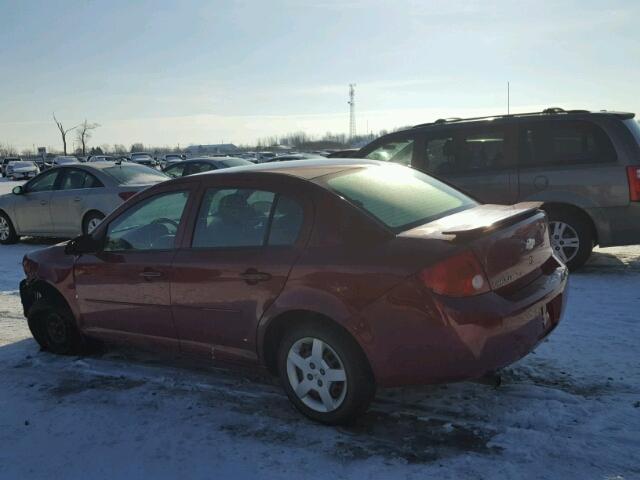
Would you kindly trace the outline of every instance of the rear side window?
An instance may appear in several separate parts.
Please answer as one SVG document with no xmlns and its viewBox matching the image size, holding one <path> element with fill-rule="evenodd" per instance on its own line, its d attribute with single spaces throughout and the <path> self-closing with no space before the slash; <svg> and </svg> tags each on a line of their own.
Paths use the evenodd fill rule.
<svg viewBox="0 0 640 480">
<path fill-rule="evenodd" d="M 538 125 L 533 125 L 523 128 L 520 135 L 520 161 L 522 165 L 537 166 L 557 166 L 577 164 L 591 164 L 615 162 L 617 157 L 615 150 L 607 134 L 598 126 L 588 121 L 559 121 L 555 122 L 545 122 Z"/>
<path fill-rule="evenodd" d="M 103 187 L 102 183 L 95 177 L 89 173 L 81 170 L 73 169 L 66 171 L 60 187 L 61 190 L 70 190 Z"/>
<path fill-rule="evenodd" d="M 357 207 L 371 215 L 397 233 L 477 205 L 474 201 L 460 192 L 433 178 L 418 171 L 397 166 L 363 168 L 334 175 L 323 181 L 327 187 L 343 197 Z"/>
<path fill-rule="evenodd" d="M 503 129 L 493 129 L 482 131 L 475 129 L 471 131 L 465 129 L 457 132 L 427 139 L 425 147 L 426 168 L 428 172 L 440 175 L 480 172 L 488 170 L 493 170 L 508 166 L 505 154 L 505 134 Z"/>
<path fill-rule="evenodd" d="M 391 140 L 379 146 L 365 156 L 366 159 L 391 162 L 407 166 L 411 165 L 413 156 L 414 140 L 410 138 L 404 138 Z"/>
</svg>

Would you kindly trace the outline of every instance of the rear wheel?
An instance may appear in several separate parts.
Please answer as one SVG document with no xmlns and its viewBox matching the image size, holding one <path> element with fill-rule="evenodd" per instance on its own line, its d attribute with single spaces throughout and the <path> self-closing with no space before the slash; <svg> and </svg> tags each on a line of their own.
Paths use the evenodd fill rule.
<svg viewBox="0 0 640 480">
<path fill-rule="evenodd" d="M 587 218 L 580 214 L 569 211 L 558 209 L 549 212 L 549 232 L 552 248 L 557 257 L 561 259 L 571 270 L 575 270 L 581 267 L 587 261 L 591 254 L 594 244 L 594 236 L 592 226 Z"/>
<path fill-rule="evenodd" d="M 73 315 L 66 306 L 55 303 L 51 303 L 45 299 L 40 299 L 35 302 L 29 310 L 27 317 L 29 328 L 34 338 L 42 348 L 57 354 L 70 355 L 76 355 L 84 352 L 86 344 L 75 322 Z"/>
<path fill-rule="evenodd" d="M 18 242 L 19 238 L 11 221 L 8 216 L 4 213 L 0 211 L 0 244 L 12 244 Z"/>
<path fill-rule="evenodd" d="M 97 212 L 91 212 L 87 214 L 83 222 L 83 232 L 85 235 L 91 233 L 100 223 L 104 219 L 104 215 L 102 213 L 95 211 Z"/>
<path fill-rule="evenodd" d="M 375 394 L 375 383 L 366 359 L 353 340 L 337 328 L 329 326 L 321 322 L 306 322 L 295 327 L 284 335 L 280 345 L 278 360 L 279 374 L 285 390 L 290 400 L 299 411 L 313 420 L 330 425 L 347 423 L 366 411 Z"/>
</svg>

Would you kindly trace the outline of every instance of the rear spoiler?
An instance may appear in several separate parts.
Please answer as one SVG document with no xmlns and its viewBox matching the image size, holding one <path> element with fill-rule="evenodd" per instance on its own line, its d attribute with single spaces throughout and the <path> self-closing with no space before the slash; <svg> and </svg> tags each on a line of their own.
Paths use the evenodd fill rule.
<svg viewBox="0 0 640 480">
<path fill-rule="evenodd" d="M 538 212 L 543 202 L 524 202 L 509 206 L 503 206 L 487 204 L 479 207 L 461 212 L 458 214 L 446 217 L 442 223 L 453 223 L 450 225 L 444 225 L 441 231 L 443 235 L 455 235 L 456 238 L 465 237 L 473 237 L 502 226 L 509 224 L 514 224 L 523 219 L 531 216 Z"/>
<path fill-rule="evenodd" d="M 525 219 L 541 213 L 540 208 L 543 202 L 523 202 L 511 206 L 490 204 L 479 205 L 445 217 L 435 220 L 399 234 L 399 236 L 406 237 L 434 238 L 452 242 L 474 238 L 496 229 L 509 225 L 515 224 Z"/>
</svg>

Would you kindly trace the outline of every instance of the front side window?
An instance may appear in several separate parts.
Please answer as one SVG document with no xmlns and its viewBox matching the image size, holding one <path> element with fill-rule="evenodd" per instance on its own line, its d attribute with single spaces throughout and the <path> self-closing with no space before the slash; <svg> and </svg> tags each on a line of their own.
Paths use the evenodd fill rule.
<svg viewBox="0 0 640 480">
<path fill-rule="evenodd" d="M 327 179 L 320 178 L 319 182 L 344 198 L 358 208 L 366 212 L 394 231 L 400 232 L 414 227 L 475 206 L 476 202 L 460 192 L 437 180 L 416 170 L 395 166 L 384 166 L 349 170 L 332 176 Z"/>
<path fill-rule="evenodd" d="M 196 163 L 192 163 L 190 164 L 188 169 L 189 173 L 189 175 L 208 171 L 215 169 L 216 168 L 212 165 L 208 163 L 204 162 L 200 162 Z"/>
<path fill-rule="evenodd" d="M 50 191 L 54 189 L 55 182 L 58 175 L 58 170 L 54 170 L 42 174 L 37 177 L 27 184 L 26 188 L 28 192 L 32 192 L 34 193 L 39 192 Z"/>
<path fill-rule="evenodd" d="M 395 163 L 407 166 L 411 165 L 412 161 L 414 144 L 414 140 L 409 138 L 399 139 L 391 140 L 379 146 L 369 153 L 367 154 L 365 158 L 373 160 L 384 161 Z"/>
<path fill-rule="evenodd" d="M 109 224 L 107 232 L 104 251 L 141 251 L 170 249 L 174 247 L 176 234 L 188 199 L 188 192 L 181 191 L 161 194 L 154 196 L 127 210 Z"/>
<path fill-rule="evenodd" d="M 434 138 L 426 139 L 426 153 L 427 171 L 436 174 L 443 175 L 459 173 L 472 173 L 499 169 L 508 165 L 505 155 L 505 135 L 503 129 L 493 129 L 485 131 L 461 131 L 457 133 Z"/>
</svg>

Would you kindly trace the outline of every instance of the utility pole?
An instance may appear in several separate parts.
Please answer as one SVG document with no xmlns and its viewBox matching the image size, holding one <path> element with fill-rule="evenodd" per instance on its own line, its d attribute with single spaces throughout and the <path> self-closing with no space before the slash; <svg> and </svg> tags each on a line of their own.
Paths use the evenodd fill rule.
<svg viewBox="0 0 640 480">
<path fill-rule="evenodd" d="M 507 115 L 511 114 L 510 113 L 510 83 L 508 80 L 507 85 Z"/>
<path fill-rule="evenodd" d="M 355 88 L 356 84 L 349 84 L 349 99 L 348 103 L 350 107 L 350 118 L 349 131 L 349 135 L 350 141 L 354 139 L 356 135 L 356 131 L 355 108 Z"/>
</svg>

